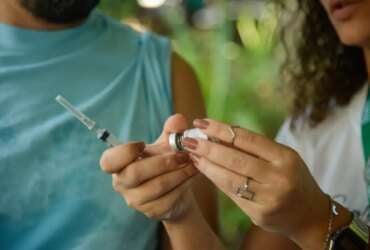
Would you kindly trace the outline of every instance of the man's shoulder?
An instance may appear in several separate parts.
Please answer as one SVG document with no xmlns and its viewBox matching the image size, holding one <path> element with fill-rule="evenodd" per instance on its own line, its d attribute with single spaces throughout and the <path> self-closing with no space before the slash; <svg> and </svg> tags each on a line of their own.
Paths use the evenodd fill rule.
<svg viewBox="0 0 370 250">
<path fill-rule="evenodd" d="M 170 41 L 165 37 L 147 30 L 147 29 L 139 24 L 130 20 L 122 21 L 109 16 L 97 10 L 96 15 L 98 15 L 103 19 L 107 29 L 110 30 L 111 34 L 115 36 L 120 39 L 133 39 L 138 41 L 141 43 L 151 43 L 156 45 L 159 44 L 167 43 Z"/>
<path fill-rule="evenodd" d="M 94 14 L 99 18 L 103 20 L 104 25 L 107 27 L 104 27 L 112 33 L 110 34 L 125 36 L 125 37 L 130 36 L 135 37 L 139 37 L 143 34 L 141 32 L 130 25 L 112 17 L 100 11 L 96 11 Z"/>
</svg>

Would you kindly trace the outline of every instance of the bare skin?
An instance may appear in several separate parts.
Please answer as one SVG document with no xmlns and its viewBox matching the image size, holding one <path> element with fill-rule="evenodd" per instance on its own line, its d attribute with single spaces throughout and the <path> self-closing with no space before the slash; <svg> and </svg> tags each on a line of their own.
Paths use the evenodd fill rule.
<svg viewBox="0 0 370 250">
<path fill-rule="evenodd" d="M 187 227 L 183 228 L 179 227 L 168 226 L 164 223 L 167 230 L 163 232 L 162 249 L 167 250 L 174 249 L 173 245 L 178 245 L 182 240 L 188 241 L 187 237 L 191 237 L 195 239 L 194 243 L 198 245 L 197 238 L 198 237 L 198 241 L 204 241 L 208 237 L 202 238 L 195 235 L 193 226 L 203 228 L 203 236 L 208 235 L 213 238 L 216 238 L 214 231 L 217 231 L 218 224 L 217 219 L 217 205 L 216 192 L 214 187 L 209 180 L 199 175 L 193 167 L 189 166 L 183 173 L 179 171 L 174 175 L 185 180 L 191 178 L 191 184 L 189 187 L 192 205 L 193 209 L 191 214 L 186 221 L 190 221 L 191 227 Z M 183 114 L 190 120 L 200 117 L 206 117 L 205 109 L 196 76 L 191 68 L 182 58 L 175 54 L 172 55 L 172 84 L 174 104 L 175 111 Z M 2 0 L 0 3 L 0 23 L 3 23 L 25 29 L 40 30 L 60 30 L 77 26 L 84 22 L 84 20 L 72 23 L 58 24 L 47 22 L 33 15 L 25 9 L 16 0 Z M 128 155 L 137 153 L 140 147 L 134 145 L 124 146 L 115 150 L 120 154 L 125 155 L 125 150 L 130 149 Z M 132 185 L 138 180 L 132 179 Z M 187 126 L 187 124 L 183 124 L 180 126 Z M 110 172 L 114 173 L 113 168 Z M 115 176 L 119 176 L 116 172 Z M 137 193 L 137 189 L 133 191 Z M 109 165 L 114 167 L 114 164 Z"/>
<path fill-rule="evenodd" d="M 368 73 L 370 76 L 370 27 L 368 24 L 370 20 L 370 1 L 366 0 L 358 1 L 358 7 L 350 17 L 343 19 L 335 17 L 330 7 L 330 0 L 320 0 L 330 19 L 332 24 L 341 40 L 342 43 L 346 45 L 359 47 L 363 49 Z M 254 226 L 246 236 L 245 245 L 243 249 L 255 250 L 264 248 L 274 250 L 295 250 L 300 248 L 290 240 L 280 235 L 264 231 L 263 229 Z M 348 210 L 342 207 L 341 208 L 340 217 L 337 218 L 335 227 L 338 228 L 342 224 L 348 223 Z M 323 233 L 325 233 L 325 229 L 323 228 Z"/>
<path fill-rule="evenodd" d="M 195 196 L 196 205 L 193 208 L 188 217 L 183 220 L 176 223 L 165 222 L 163 223 L 167 232 L 164 236 L 163 245 L 162 249 L 166 250 L 173 249 L 180 250 L 177 246 L 182 246 L 186 249 L 199 249 L 195 247 L 187 244 L 193 243 L 203 249 L 209 248 L 209 243 L 214 242 L 218 247 L 213 249 L 220 249 L 220 244 L 217 239 L 218 225 L 217 200 L 216 194 L 214 186 L 208 179 L 201 175 L 199 175 L 194 178 L 192 185 L 192 189 Z M 173 53 L 172 66 L 173 73 L 172 78 L 174 105 L 177 113 L 185 114 L 189 121 L 191 121 L 197 118 L 206 116 L 205 108 L 203 103 L 203 99 L 201 94 L 196 76 L 193 70 L 182 58 Z M 190 103 L 188 100 L 192 100 Z"/>
<path fill-rule="evenodd" d="M 282 235 L 266 231 L 258 226 L 252 226 L 252 227 L 246 236 L 243 248 L 245 250 L 257 250 L 261 249 L 282 250 L 297 250 L 301 249 L 297 244 L 288 238 Z M 345 208 L 339 205 L 339 216 L 335 218 L 333 229 L 333 231 L 337 230 L 350 223 L 350 216 L 349 211 Z M 320 226 L 314 234 L 316 239 L 319 239 L 315 242 L 318 242 L 317 249 L 322 249 L 322 244 L 327 234 L 327 222 L 323 221 L 326 222 Z M 323 212 L 329 208 L 322 207 Z M 307 217 L 311 218 L 310 216 Z"/>
<path fill-rule="evenodd" d="M 207 180 L 201 177 L 195 177 L 198 172 L 190 165 L 175 171 L 170 171 L 177 166 L 164 158 L 169 159 L 175 155 L 164 156 L 159 154 L 149 159 L 151 163 L 161 163 L 161 159 L 170 164 L 164 170 L 169 172 L 162 175 L 171 174 L 170 182 L 159 182 L 154 178 L 146 180 L 154 187 L 161 187 L 165 193 L 160 193 L 157 200 L 152 200 L 154 196 L 148 197 L 151 193 L 142 190 L 159 190 L 151 188 L 141 186 L 138 179 L 132 178 L 130 183 L 121 183 L 127 181 L 127 177 L 133 177 L 132 171 L 126 171 L 137 166 L 144 168 L 148 167 L 133 160 L 142 153 L 140 144 L 123 145 L 110 152 L 103 162 L 102 166 L 104 170 L 114 175 L 114 187 L 132 207 L 154 218 L 159 217 L 181 198 L 187 206 L 185 210 L 179 216 L 163 221 L 168 237 L 162 249 L 184 249 L 224 249 L 214 232 L 208 224 L 216 226 L 215 199 L 214 190 Z M 191 119 L 205 116 L 204 109 L 194 73 L 180 58 L 173 56 L 173 86 L 176 111 L 184 114 Z M 11 0 L 5 0 L 0 3 L 0 22 L 24 28 L 44 30 L 56 30 L 76 26 L 83 21 L 63 25 L 48 23 L 32 15 Z M 318 249 L 325 235 L 324 230 L 326 223 L 322 222 L 306 230 L 302 230 L 303 234 L 297 234 L 292 237 L 302 246 L 312 242 L 317 244 L 307 246 L 306 249 Z M 197 164 L 199 169 L 217 184 L 221 189 L 225 187 L 223 182 L 224 178 L 216 179 L 217 173 L 213 171 L 217 168 L 207 168 L 208 158 L 212 159 L 213 155 L 208 155 L 206 148 L 213 146 L 203 144 L 203 150 L 191 151 L 203 159 L 201 163 Z M 257 210 L 252 210 L 250 204 L 239 204 L 247 213 L 252 215 L 257 223 L 264 227 L 272 226 L 265 223 L 267 218 Z M 297 156 L 290 151 L 275 144 L 271 144 L 272 149 L 288 151 L 291 159 L 285 159 L 286 165 L 292 168 L 296 165 L 304 167 Z M 284 214 L 284 211 L 276 211 L 269 207 L 264 207 L 268 214 Z M 292 174 L 287 172 L 285 177 L 280 174 L 275 177 L 290 181 L 286 177 Z M 327 209 L 327 204 L 321 199 L 322 210 Z M 318 222 L 326 220 L 320 219 L 327 216 L 318 213 Z M 338 219 L 335 223 L 342 224 L 348 218 L 343 216 L 343 221 Z M 193 184 L 189 190 L 186 186 L 188 180 Z M 158 170 L 152 167 L 147 173 L 153 176 L 153 169 Z M 248 154 L 250 144 L 243 148 Z M 225 164 L 225 170 L 234 166 Z M 184 128 L 187 124 L 183 123 L 179 125 Z M 341 214 L 346 215 L 346 211 L 344 208 Z M 248 131 L 240 131 L 247 134 L 251 138 Z M 173 191 L 168 190 L 178 185 Z M 276 216 L 276 221 L 283 219 Z M 273 226 L 281 226 L 280 222 Z M 136 195 L 141 192 L 144 196 Z M 224 149 L 220 149 L 221 156 Z M 140 200 L 133 200 L 133 198 L 140 198 Z M 163 183 L 171 186 L 165 187 Z M 295 196 L 293 192 L 288 195 Z M 122 155 L 129 157 L 124 159 Z M 230 192 L 232 199 L 234 194 Z M 126 189 L 121 187 L 126 185 Z"/>
<path fill-rule="evenodd" d="M 170 133 L 182 131 L 190 126 L 184 115 L 177 114 L 169 118 L 164 126 L 162 134 L 155 143 L 143 147 L 143 143 L 129 143 L 109 149 L 104 153 L 101 159 L 101 165 L 103 170 L 113 175 L 113 187 L 119 193 L 129 206 L 150 218 L 162 220 L 166 232 L 163 236 L 163 242 L 162 249 L 188 250 L 219 249 L 224 249 L 215 233 L 217 226 L 217 216 L 215 191 L 212 184 L 196 170 L 186 154 L 175 154 L 168 145 L 168 137 Z M 199 88 L 197 84 L 195 75 L 188 65 L 174 55 L 173 60 L 173 95 L 175 99 L 175 109 L 185 114 L 192 119 L 204 115 L 204 111 Z M 174 72 L 183 73 L 182 77 Z"/>
<path fill-rule="evenodd" d="M 290 148 L 275 142 L 263 136 L 241 128 L 233 129 L 236 135 L 234 139 L 230 131 L 230 125 L 208 119 L 194 121 L 194 125 L 200 129 L 210 137 L 218 139 L 222 144 L 200 139 L 184 139 L 183 144 L 192 154 L 192 158 L 198 170 L 206 176 L 245 212 L 255 224 L 268 231 L 278 232 L 292 240 L 301 248 L 307 250 L 323 249 L 327 233 L 329 217 L 329 200 L 319 187 L 311 175 L 306 165 L 297 152 Z M 236 195 L 237 188 L 244 184 L 247 177 L 250 177 L 248 186 L 255 194 L 253 200 L 242 199 Z M 350 213 L 341 206 L 339 210 L 340 215 L 335 219 L 334 228 L 346 225 L 350 222 Z M 259 248 L 245 248 L 248 249 L 266 249 L 266 245 L 261 244 Z"/>
</svg>

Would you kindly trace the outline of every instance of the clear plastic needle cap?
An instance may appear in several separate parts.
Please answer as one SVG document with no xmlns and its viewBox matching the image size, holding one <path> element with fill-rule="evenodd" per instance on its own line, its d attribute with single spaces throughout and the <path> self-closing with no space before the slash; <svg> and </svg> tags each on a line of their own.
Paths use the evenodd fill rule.
<svg viewBox="0 0 370 250">
<path fill-rule="evenodd" d="M 69 111 L 82 123 L 90 130 L 91 130 L 95 127 L 96 123 L 96 122 L 92 120 L 84 114 L 76 109 L 71 103 L 62 96 L 60 95 L 59 94 L 56 98 L 56 101 Z"/>
</svg>

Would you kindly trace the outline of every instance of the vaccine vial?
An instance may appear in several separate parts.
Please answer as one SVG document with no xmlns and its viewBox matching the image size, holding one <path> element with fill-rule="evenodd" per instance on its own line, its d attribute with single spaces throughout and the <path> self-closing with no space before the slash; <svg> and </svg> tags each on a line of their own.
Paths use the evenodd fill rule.
<svg viewBox="0 0 370 250">
<path fill-rule="evenodd" d="M 183 151 L 185 150 L 183 144 L 182 146 L 182 141 L 184 138 L 188 138 L 201 139 L 208 140 L 208 136 L 199 129 L 197 128 L 193 128 L 195 129 L 190 129 L 185 131 L 181 133 L 174 133 L 170 134 L 169 139 L 169 144 L 172 149 L 173 150 L 179 152 L 179 151 Z"/>
</svg>

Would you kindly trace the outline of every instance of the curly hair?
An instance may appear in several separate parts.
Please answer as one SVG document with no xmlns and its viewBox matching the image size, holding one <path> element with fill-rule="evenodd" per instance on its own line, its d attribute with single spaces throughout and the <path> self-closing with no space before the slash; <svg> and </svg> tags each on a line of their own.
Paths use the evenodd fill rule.
<svg viewBox="0 0 370 250">
<path fill-rule="evenodd" d="M 286 89 L 288 90 L 292 97 L 290 105 L 290 109 L 293 120 L 293 127 L 298 117 L 304 117 L 312 127 L 317 125 L 328 117 L 333 107 L 347 105 L 350 101 L 353 95 L 365 84 L 367 77 L 367 71 L 363 53 L 361 48 L 343 45 L 334 29 L 324 8 L 318 0 L 301 1 L 297 0 L 297 6 L 300 17 L 296 15 L 290 18 L 290 22 L 285 24 L 281 31 L 284 46 L 286 53 L 286 59 L 281 68 L 281 72 Z M 292 33 L 291 24 L 299 22 L 299 32 L 294 32 L 294 37 L 291 44 L 288 37 Z"/>
</svg>

